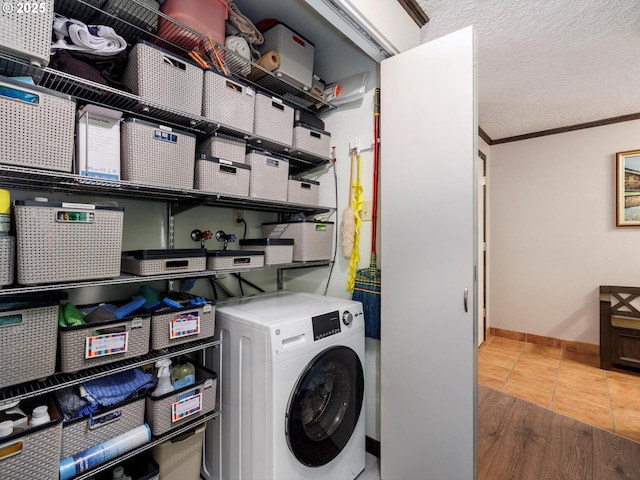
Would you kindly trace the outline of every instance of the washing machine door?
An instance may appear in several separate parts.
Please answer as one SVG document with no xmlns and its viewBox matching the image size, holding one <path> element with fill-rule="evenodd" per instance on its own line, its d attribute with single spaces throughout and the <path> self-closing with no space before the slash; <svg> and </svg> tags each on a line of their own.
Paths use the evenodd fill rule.
<svg viewBox="0 0 640 480">
<path fill-rule="evenodd" d="M 333 460 L 347 444 L 357 424 L 362 408 L 364 392 L 363 368 L 360 360 L 353 350 L 344 346 L 334 346 L 318 354 L 304 369 L 291 395 L 287 409 L 286 424 L 287 441 L 291 451 L 302 464 L 311 467 L 323 466 Z"/>
</svg>

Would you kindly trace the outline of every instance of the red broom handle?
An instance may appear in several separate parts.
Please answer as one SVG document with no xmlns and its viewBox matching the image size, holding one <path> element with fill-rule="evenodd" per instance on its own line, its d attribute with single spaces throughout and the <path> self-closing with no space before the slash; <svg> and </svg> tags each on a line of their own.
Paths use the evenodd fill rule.
<svg viewBox="0 0 640 480">
<path fill-rule="evenodd" d="M 380 155 L 380 89 L 376 87 L 374 95 L 374 162 L 373 185 L 372 227 L 372 242 L 371 251 L 374 256 L 376 253 L 377 227 L 378 190 L 378 174 Z"/>
</svg>

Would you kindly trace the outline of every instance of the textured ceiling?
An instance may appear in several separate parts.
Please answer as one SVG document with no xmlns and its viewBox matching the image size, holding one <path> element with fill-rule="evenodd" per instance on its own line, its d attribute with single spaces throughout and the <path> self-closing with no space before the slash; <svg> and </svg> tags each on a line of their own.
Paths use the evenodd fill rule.
<svg viewBox="0 0 640 480">
<path fill-rule="evenodd" d="M 421 29 L 421 41 L 428 41 L 473 24 L 476 29 L 478 73 L 479 127 L 493 140 L 597 121 L 640 112 L 640 0 L 417 0 L 431 20 Z"/>
</svg>

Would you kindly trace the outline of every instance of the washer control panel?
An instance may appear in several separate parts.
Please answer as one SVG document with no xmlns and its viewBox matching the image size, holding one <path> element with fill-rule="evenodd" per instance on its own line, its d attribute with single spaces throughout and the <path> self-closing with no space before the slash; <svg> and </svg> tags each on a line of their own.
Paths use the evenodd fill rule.
<svg viewBox="0 0 640 480">
<path fill-rule="evenodd" d="M 329 336 L 340 333 L 341 329 L 340 315 L 338 310 L 328 313 L 312 317 L 312 322 L 314 341 L 320 340 Z"/>
</svg>

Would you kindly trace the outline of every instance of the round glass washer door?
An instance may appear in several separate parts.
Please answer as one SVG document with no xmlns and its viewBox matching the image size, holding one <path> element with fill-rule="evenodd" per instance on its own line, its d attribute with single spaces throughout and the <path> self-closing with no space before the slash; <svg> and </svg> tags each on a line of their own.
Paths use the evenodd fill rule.
<svg viewBox="0 0 640 480">
<path fill-rule="evenodd" d="M 347 444 L 357 424 L 362 407 L 364 392 L 363 368 L 359 358 L 353 350 L 344 346 L 335 346 L 320 353 L 307 365 L 297 382 L 290 398 L 285 419 L 287 440 L 290 450 L 301 463 L 310 467 L 318 467 L 326 464 L 333 460 Z"/>
</svg>

